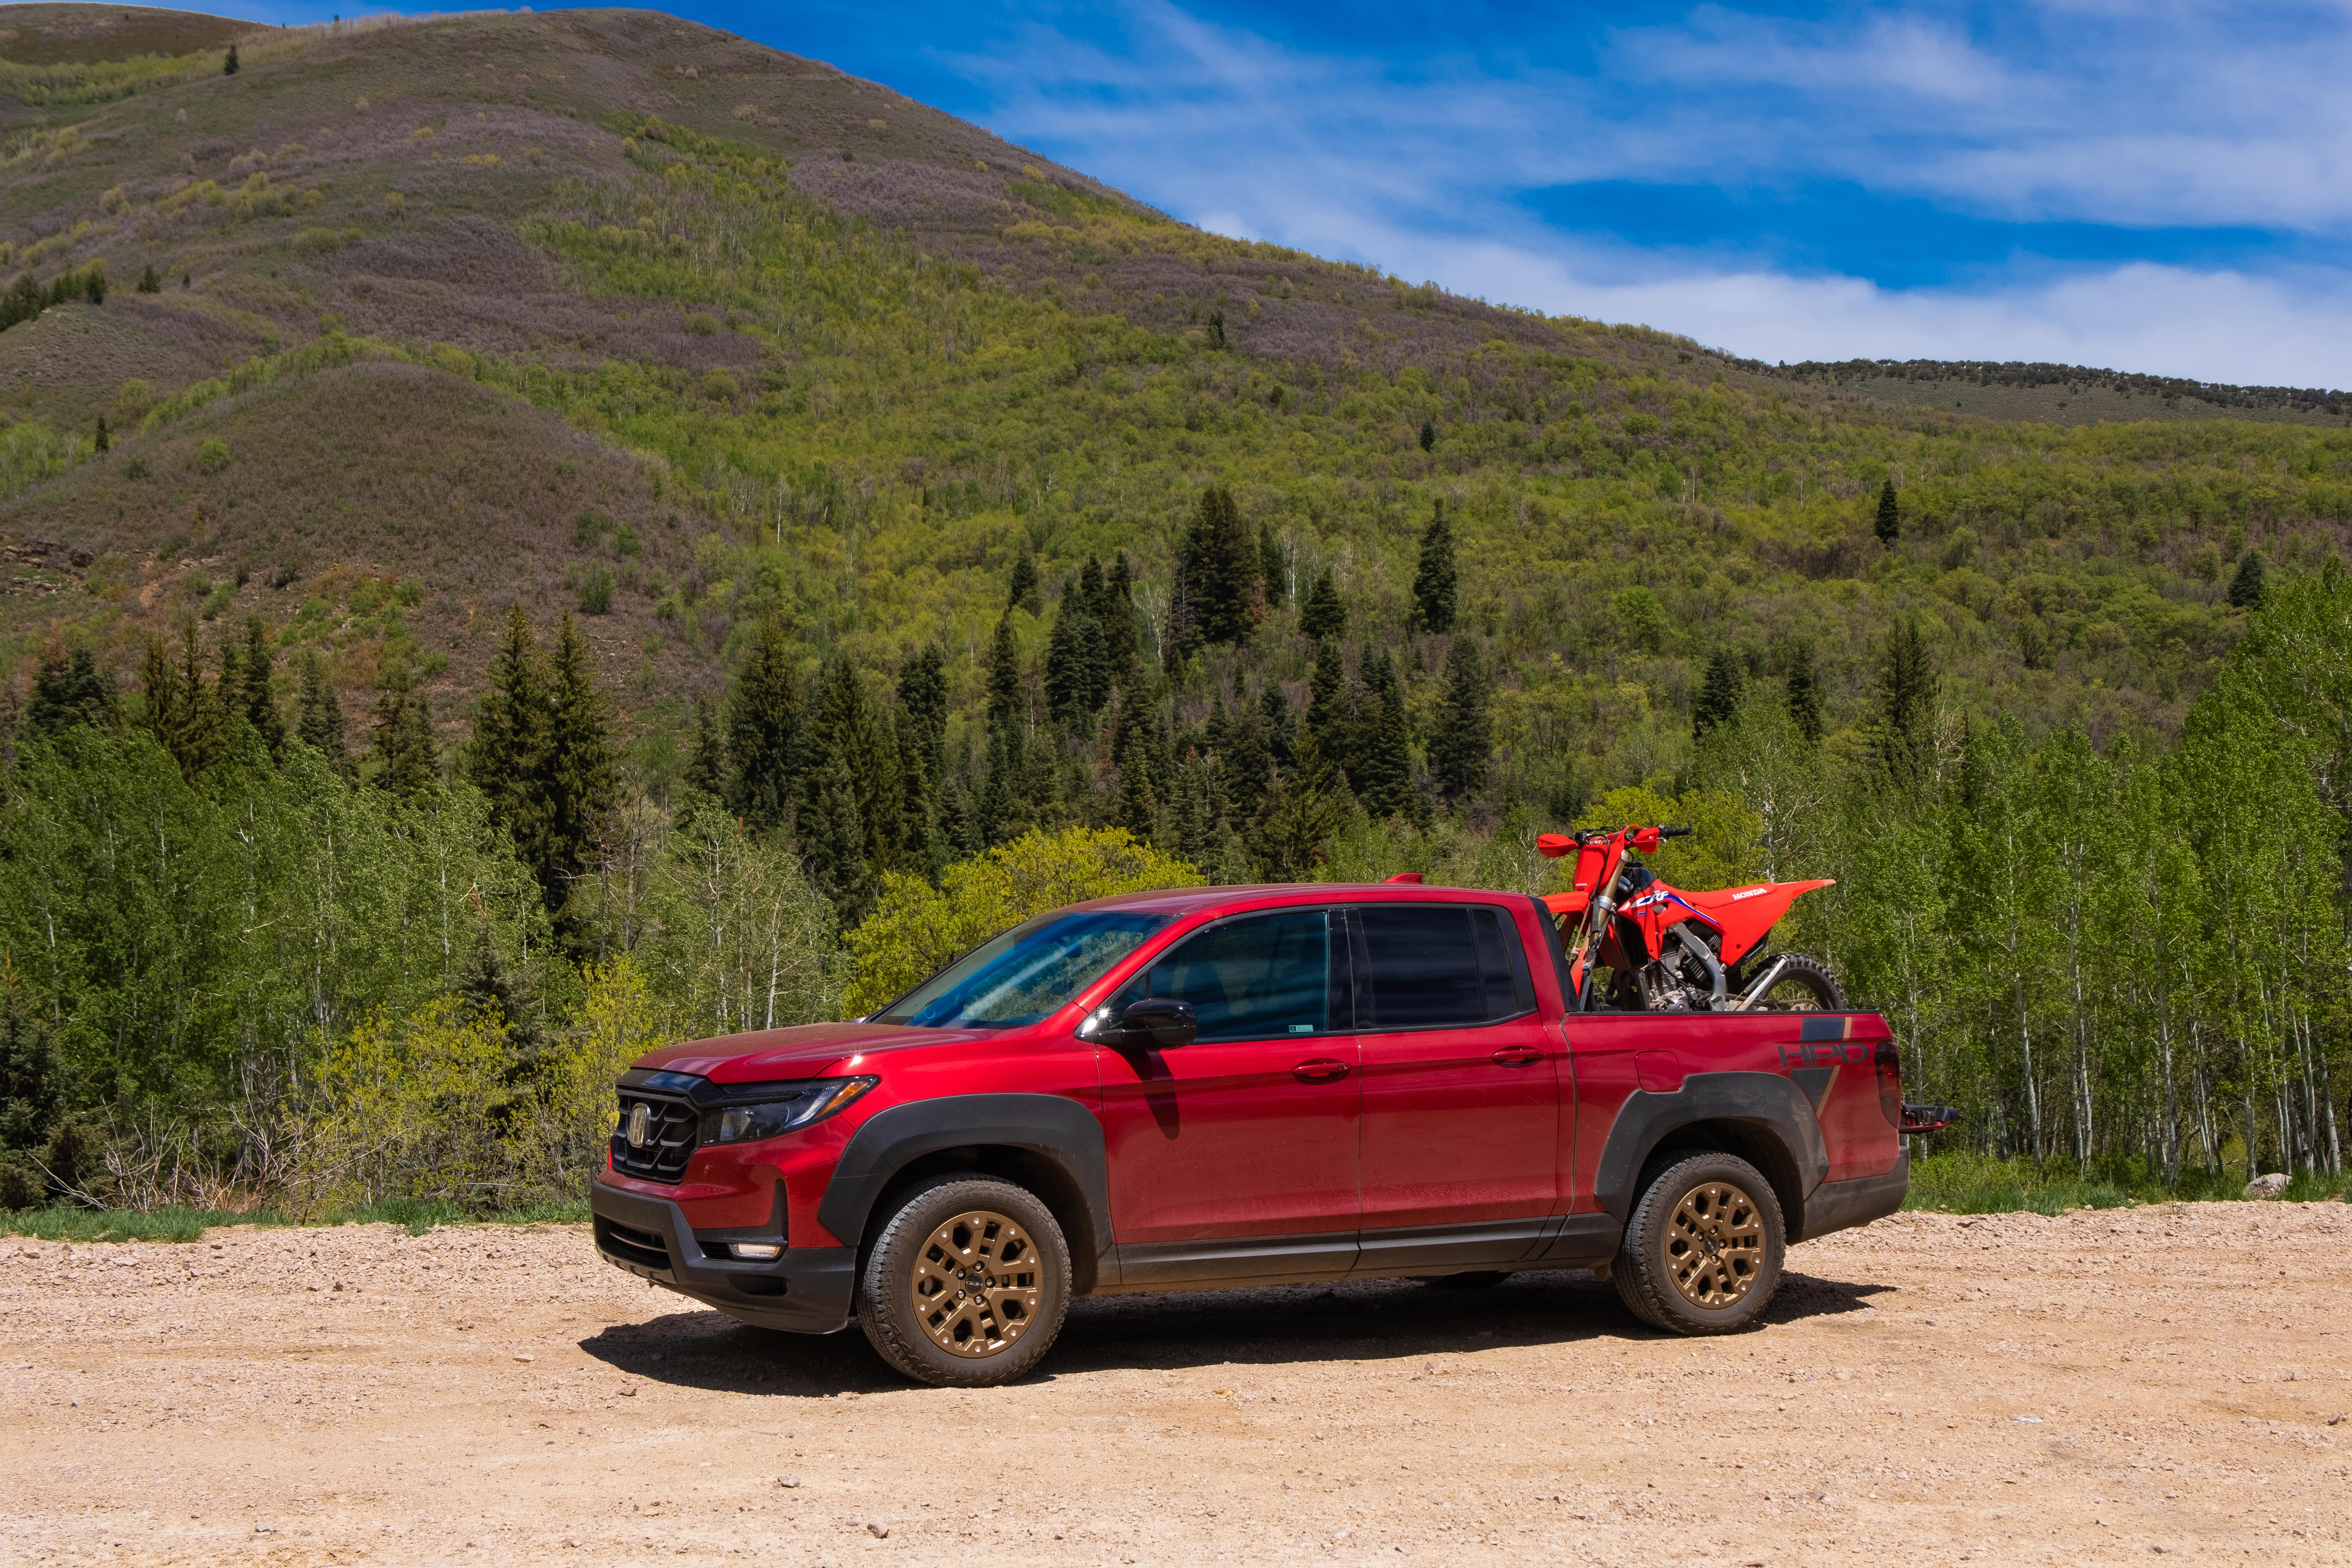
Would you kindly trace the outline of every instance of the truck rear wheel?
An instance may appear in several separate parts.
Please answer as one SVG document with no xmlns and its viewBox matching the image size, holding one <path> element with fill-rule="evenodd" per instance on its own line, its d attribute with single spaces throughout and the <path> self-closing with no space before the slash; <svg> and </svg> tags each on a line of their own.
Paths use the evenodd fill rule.
<svg viewBox="0 0 2352 1568">
<path fill-rule="evenodd" d="M 1743 1159 L 1706 1150 L 1654 1167 L 1633 1207 L 1612 1276 L 1622 1300 L 1638 1318 L 1665 1331 L 1687 1335 L 1729 1332 L 1748 1326 L 1767 1307 L 1780 1283 L 1785 1254 L 1785 1227 L 1776 1195 L 1760 1173 Z"/>
<path fill-rule="evenodd" d="M 925 1183 L 908 1194 L 886 1221 L 860 1274 L 856 1305 L 862 1328 L 877 1352 L 897 1370 L 919 1381 L 943 1386 L 990 1386 L 1015 1380 L 1031 1370 L 1049 1349 L 1066 1315 L 1072 1283 L 1066 1241 L 1050 1210 L 1025 1189 L 995 1178 L 948 1176 Z"/>
</svg>

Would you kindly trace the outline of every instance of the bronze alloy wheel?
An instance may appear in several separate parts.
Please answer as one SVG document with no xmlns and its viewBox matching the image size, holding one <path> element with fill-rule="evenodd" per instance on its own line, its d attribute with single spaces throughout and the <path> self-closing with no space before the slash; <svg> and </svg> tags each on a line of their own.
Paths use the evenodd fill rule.
<svg viewBox="0 0 2352 1568">
<path fill-rule="evenodd" d="M 1016 1343 L 1036 1318 L 1043 1283 L 1035 1244 L 1018 1222 L 1003 1214 L 983 1208 L 960 1212 L 939 1225 L 917 1254 L 910 1271 L 909 1287 L 918 1324 L 939 1349 L 961 1358 L 979 1359 L 999 1354 Z"/>
<path fill-rule="evenodd" d="M 1756 1203 L 1738 1186 L 1723 1180 L 1706 1180 L 1689 1190 L 1679 1199 L 1666 1229 L 1664 1250 L 1668 1275 L 1680 1295 L 1694 1306 L 1714 1311 L 1734 1307 L 1744 1298 L 1761 1274 L 1765 1249 L 1764 1225 Z"/>
</svg>

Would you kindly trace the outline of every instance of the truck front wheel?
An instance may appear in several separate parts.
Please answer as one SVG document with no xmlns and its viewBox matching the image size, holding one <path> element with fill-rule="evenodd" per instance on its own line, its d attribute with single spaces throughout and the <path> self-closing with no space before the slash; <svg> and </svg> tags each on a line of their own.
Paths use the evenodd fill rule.
<svg viewBox="0 0 2352 1568">
<path fill-rule="evenodd" d="M 1728 1332 L 1745 1327 L 1764 1310 L 1780 1284 L 1785 1254 L 1785 1227 L 1776 1195 L 1759 1172 L 1743 1159 L 1707 1150 L 1655 1166 L 1633 1207 L 1612 1276 L 1623 1304 L 1643 1321 L 1666 1331 L 1686 1335 Z"/>
<path fill-rule="evenodd" d="M 942 1176 L 917 1187 L 899 1203 L 881 1229 L 860 1276 L 856 1304 L 862 1328 L 877 1352 L 896 1369 L 919 1381 L 942 1386 L 990 1386 L 1012 1381 L 1029 1372 L 1049 1349 L 1066 1317 L 1071 1289 L 1070 1265 L 1064 1233 L 1046 1206 L 1020 1186 L 994 1178 Z"/>
</svg>

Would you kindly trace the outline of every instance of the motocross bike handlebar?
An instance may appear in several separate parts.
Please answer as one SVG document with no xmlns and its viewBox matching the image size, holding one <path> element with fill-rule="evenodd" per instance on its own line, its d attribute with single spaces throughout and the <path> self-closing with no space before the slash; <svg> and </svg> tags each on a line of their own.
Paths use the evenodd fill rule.
<svg viewBox="0 0 2352 1568">
<path fill-rule="evenodd" d="M 1593 829 L 1590 830 L 1578 830 L 1565 837 L 1569 842 L 1579 847 L 1606 841 L 1625 829 Z M 1689 827 L 1661 827 L 1655 830 L 1659 839 L 1690 837 L 1696 830 Z M 1540 836 L 1540 842 L 1551 836 Z M 1548 854 L 1557 852 L 1547 850 Z"/>
</svg>

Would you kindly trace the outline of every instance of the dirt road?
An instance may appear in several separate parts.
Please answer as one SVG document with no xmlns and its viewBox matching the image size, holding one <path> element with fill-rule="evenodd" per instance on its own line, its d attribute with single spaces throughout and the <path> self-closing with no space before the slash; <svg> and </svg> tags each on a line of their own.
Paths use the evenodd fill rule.
<svg viewBox="0 0 2352 1568">
<path fill-rule="evenodd" d="M 577 1563 L 664 1556 L 780 1563 L 1552 1562 L 1744 1563 L 2140 1561 L 2157 1555 L 2286 1563 L 2347 1563 L 2352 1344 L 2340 1289 L 2352 1205 L 2217 1205 L 1972 1220 L 1910 1215 L 1798 1247 L 1767 1327 L 1727 1341 L 1675 1342 L 1635 1328 L 1607 1289 L 1580 1275 L 1529 1275 L 1482 1292 L 1396 1284 L 1082 1301 L 1040 1376 L 1006 1391 L 944 1392 L 898 1384 L 855 1332 L 815 1341 L 748 1331 L 596 1262 L 583 1228 L 236 1230 L 194 1245 L 72 1246 L 0 1239 L 0 1562 Z"/>
</svg>

